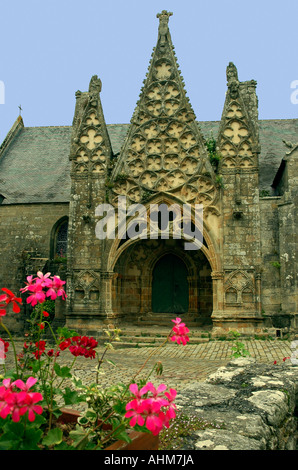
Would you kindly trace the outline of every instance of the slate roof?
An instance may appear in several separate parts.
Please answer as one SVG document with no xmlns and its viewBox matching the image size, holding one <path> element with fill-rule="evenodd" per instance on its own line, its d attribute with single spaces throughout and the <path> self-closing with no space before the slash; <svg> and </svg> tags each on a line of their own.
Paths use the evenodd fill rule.
<svg viewBox="0 0 298 470">
<path fill-rule="evenodd" d="M 70 168 L 69 155 L 71 131 L 71 126 L 58 127 L 23 127 L 2 151 L 0 147 L 0 195 L 6 196 L 2 204 L 53 202 L 69 202 L 70 196 Z M 273 180 L 287 149 L 282 140 L 290 141 L 294 143 L 298 143 L 298 119 L 291 119 L 287 120 L 259 120 L 259 129 L 261 149 L 260 162 L 260 189 L 270 191 Z M 130 124 L 111 124 L 107 126 L 114 154 L 119 153 Z M 216 138 L 220 122 L 215 120 L 208 122 L 198 122 L 205 138 L 209 138 L 211 134 Z"/>
</svg>

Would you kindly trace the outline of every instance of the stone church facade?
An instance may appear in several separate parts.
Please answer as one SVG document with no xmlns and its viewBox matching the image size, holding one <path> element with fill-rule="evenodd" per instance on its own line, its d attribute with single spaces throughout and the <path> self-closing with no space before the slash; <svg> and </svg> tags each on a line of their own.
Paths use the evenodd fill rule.
<svg viewBox="0 0 298 470">
<path fill-rule="evenodd" d="M 67 303 L 57 303 L 56 317 L 77 331 L 97 333 L 105 324 L 141 323 L 148 320 L 160 325 L 174 313 L 199 326 L 211 326 L 214 334 L 221 334 L 231 329 L 250 333 L 268 331 L 278 335 L 297 329 L 297 220 L 298 120 L 259 120 L 255 80 L 239 82 L 237 69 L 231 62 L 227 68 L 227 90 L 221 121 L 198 122 L 187 96 L 169 31 L 169 13 L 164 11 L 158 15 L 159 23 L 157 44 L 153 51 L 146 78 L 130 124 L 106 125 L 100 98 L 101 82 L 97 76 L 92 77 L 88 92 L 77 91 L 73 126 L 58 127 L 25 127 L 22 118 L 18 118 L 0 148 L 0 216 L 1 284 L 17 293 L 29 274 L 34 274 L 38 269 L 58 274 L 67 281 Z M 194 208 L 199 204 L 203 209 L 202 242 L 200 249 L 186 250 L 186 225 L 177 238 L 173 227 L 181 226 L 184 205 L 191 207 L 187 223 L 195 230 L 197 222 Z M 114 237 L 99 237 L 97 231 L 104 207 L 113 209 L 116 221 Z M 135 223 L 135 233 L 141 226 L 147 228 L 151 219 L 155 221 L 154 236 L 128 237 L 128 225 Z M 125 199 L 130 212 L 123 225 L 119 225 L 119 200 Z M 159 217 L 161 207 L 169 207 L 168 236 L 163 236 L 163 219 Z M 11 328 L 20 330 L 24 327 L 22 316 L 10 316 Z M 136 219 L 137 203 L 145 207 L 145 216 Z"/>
</svg>

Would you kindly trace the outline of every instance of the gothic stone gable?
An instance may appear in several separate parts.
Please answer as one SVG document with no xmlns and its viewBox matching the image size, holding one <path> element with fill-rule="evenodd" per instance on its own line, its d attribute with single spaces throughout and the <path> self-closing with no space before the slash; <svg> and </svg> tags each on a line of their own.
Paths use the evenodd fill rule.
<svg viewBox="0 0 298 470">
<path fill-rule="evenodd" d="M 231 62 L 227 68 L 227 76 L 228 86 L 218 139 L 218 148 L 222 156 L 221 169 L 232 169 L 253 168 L 257 167 L 257 156 L 259 152 L 258 120 L 257 107 L 257 98 L 255 92 L 256 82 L 253 80 L 249 82 L 239 82 L 237 69 Z"/>
<path fill-rule="evenodd" d="M 168 193 L 187 203 L 202 203 L 208 206 L 212 206 L 216 203 L 217 195 L 213 170 L 209 162 L 203 138 L 195 120 L 195 116 L 184 89 L 184 84 L 178 66 L 168 26 L 170 13 L 165 11 L 157 15 L 159 22 L 158 41 L 153 53 L 148 72 L 131 123 L 126 140 L 123 146 L 112 176 L 112 189 L 110 193 L 110 202 L 116 202 L 118 195 L 126 195 L 129 203 L 144 202 L 160 192 Z"/>
<path fill-rule="evenodd" d="M 76 104 L 71 141 L 70 159 L 71 163 L 71 192 L 69 220 L 68 258 L 69 274 L 68 278 L 69 300 L 69 312 L 98 312 L 100 298 L 99 293 L 99 284 L 102 249 L 101 241 L 95 237 L 95 211 L 97 206 L 105 202 L 105 184 L 112 154 L 112 150 L 105 122 L 100 99 L 101 81 L 96 75 L 91 78 L 88 92 L 83 93 L 79 91 L 76 94 Z M 96 281 L 86 285 L 86 273 Z"/>
</svg>

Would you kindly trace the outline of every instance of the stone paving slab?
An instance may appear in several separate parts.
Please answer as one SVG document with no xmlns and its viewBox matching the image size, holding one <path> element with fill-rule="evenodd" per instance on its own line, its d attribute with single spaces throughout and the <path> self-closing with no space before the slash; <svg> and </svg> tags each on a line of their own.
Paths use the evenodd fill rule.
<svg viewBox="0 0 298 470">
<path fill-rule="evenodd" d="M 130 381 L 143 365 L 146 360 L 150 356 L 140 376 L 146 378 L 157 361 L 161 361 L 163 365 L 163 375 L 155 379 L 181 391 L 187 384 L 205 380 L 209 375 L 228 363 L 231 358 L 233 342 L 229 341 L 211 341 L 196 345 L 187 344 L 186 346 L 169 343 L 161 348 L 155 347 L 148 347 L 117 349 L 108 351 L 105 357 L 114 363 L 114 365 L 106 362 L 101 366 L 100 383 L 105 387 L 122 382 L 126 383 Z M 274 360 L 279 364 L 283 363 L 283 358 L 291 355 L 290 341 L 268 340 L 264 341 L 258 340 L 241 340 L 245 347 L 256 361 L 274 365 Z M 74 375 L 80 378 L 86 383 L 91 383 L 95 381 L 96 371 L 96 362 L 90 359 L 78 357 L 73 370 Z M 59 358 L 60 365 L 67 365 L 72 363 L 74 357 L 68 352 L 63 352 Z M 11 350 L 6 360 L 7 370 L 13 363 L 13 356 Z M 103 347 L 99 347 L 98 352 L 103 351 Z M 17 346 L 21 348 L 21 343 Z"/>
</svg>

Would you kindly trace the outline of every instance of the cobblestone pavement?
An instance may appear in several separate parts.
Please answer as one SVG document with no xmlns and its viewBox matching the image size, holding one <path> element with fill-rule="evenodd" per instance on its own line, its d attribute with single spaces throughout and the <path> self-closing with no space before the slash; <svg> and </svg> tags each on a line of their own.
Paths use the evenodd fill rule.
<svg viewBox="0 0 298 470">
<path fill-rule="evenodd" d="M 166 383 L 168 388 L 172 387 L 180 391 L 190 382 L 203 381 L 212 373 L 229 362 L 232 353 L 231 349 L 233 345 L 231 341 L 219 341 L 215 340 L 195 345 L 187 344 L 186 346 L 174 344 L 167 344 L 160 349 L 156 347 L 147 347 L 116 349 L 108 351 L 105 358 L 113 362 L 113 364 L 105 361 L 101 367 L 100 382 L 104 388 L 119 383 L 128 383 L 140 369 L 149 356 L 148 361 L 139 377 L 146 377 L 157 361 L 161 361 L 163 365 L 163 374 L 155 380 Z M 274 365 L 275 360 L 280 364 L 285 357 L 291 356 L 290 341 L 270 340 L 241 340 L 245 347 L 256 361 Z M 73 374 L 87 384 L 95 381 L 96 371 L 96 362 L 90 359 L 78 357 L 73 368 Z M 59 358 L 60 365 L 70 365 L 74 358 L 70 353 L 64 351 Z M 5 365 L 8 370 L 13 363 L 13 355 L 11 350 L 7 355 Z M 102 346 L 97 350 L 101 352 Z M 153 375 L 151 379 L 155 383 Z"/>
</svg>

